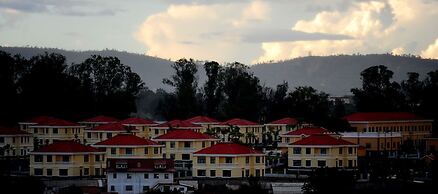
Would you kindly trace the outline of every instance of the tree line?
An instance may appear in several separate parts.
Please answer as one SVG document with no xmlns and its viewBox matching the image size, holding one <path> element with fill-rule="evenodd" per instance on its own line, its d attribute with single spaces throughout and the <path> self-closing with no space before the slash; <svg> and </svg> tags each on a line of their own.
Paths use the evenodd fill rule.
<svg viewBox="0 0 438 194">
<path fill-rule="evenodd" d="M 6 125 L 38 115 L 49 115 L 72 120 L 77 120 L 101 114 L 122 118 L 134 115 L 154 119 L 184 119 L 198 115 L 206 115 L 223 120 L 237 117 L 263 123 L 288 116 L 293 116 L 304 122 L 309 122 L 332 129 L 341 130 L 348 130 L 348 124 L 340 118 L 346 114 L 357 111 L 408 111 L 437 120 L 438 78 L 438 70 L 430 72 L 424 79 L 420 79 L 420 75 L 414 72 L 408 73 L 408 79 L 398 83 L 392 80 L 393 72 L 382 65 L 372 66 L 361 72 L 362 86 L 351 90 L 353 94 L 353 104 L 347 104 L 340 100 L 330 100 L 329 94 L 307 86 L 291 88 L 287 82 L 280 83 L 274 88 L 266 86 L 253 74 L 248 66 L 237 62 L 225 64 L 209 61 L 202 63 L 207 78 L 204 83 L 198 83 L 198 62 L 191 59 L 182 59 L 175 61 L 172 65 L 174 72 L 169 78 L 164 78 L 163 83 L 172 87 L 172 92 L 162 89 L 150 90 L 137 74 L 115 57 L 92 56 L 81 63 L 68 65 L 64 56 L 54 53 L 41 54 L 27 59 L 19 55 L 11 55 L 0 50 L 0 107 L 0 123 Z"/>
</svg>

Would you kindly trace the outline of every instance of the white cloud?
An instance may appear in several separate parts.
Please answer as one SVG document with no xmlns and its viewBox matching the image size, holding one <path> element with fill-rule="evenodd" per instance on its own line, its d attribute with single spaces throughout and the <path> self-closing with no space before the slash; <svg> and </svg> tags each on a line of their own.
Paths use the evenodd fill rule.
<svg viewBox="0 0 438 194">
<path fill-rule="evenodd" d="M 430 44 L 427 48 L 427 49 L 421 52 L 421 57 L 425 58 L 429 58 L 438 59 L 438 38 L 437 38 L 434 43 Z"/>
<path fill-rule="evenodd" d="M 263 1 L 254 1 L 248 6 L 243 10 L 241 18 L 232 22 L 235 27 L 239 27 L 247 25 L 252 22 L 258 22 L 265 21 L 269 19 L 270 12 L 270 8 L 269 4 Z"/>
<path fill-rule="evenodd" d="M 390 52 L 394 55 L 400 55 L 405 54 L 405 49 L 402 47 L 398 47 L 396 48 L 395 48 Z"/>
</svg>

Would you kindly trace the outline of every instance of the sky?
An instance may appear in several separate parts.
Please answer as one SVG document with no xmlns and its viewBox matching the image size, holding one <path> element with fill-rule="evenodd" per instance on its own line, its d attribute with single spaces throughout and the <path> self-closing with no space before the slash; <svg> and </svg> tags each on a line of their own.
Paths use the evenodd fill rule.
<svg viewBox="0 0 438 194">
<path fill-rule="evenodd" d="M 438 0 L 270 0 L 96 0 L 0 0 L 0 46 L 30 46 L 59 48 L 71 50 L 92 50 L 113 49 L 156 56 L 167 59 L 192 58 L 200 60 L 215 60 L 222 63 L 237 61 L 247 64 L 251 64 L 282 60 L 311 55 L 353 54 L 358 53 L 364 54 L 373 53 L 414 54 L 426 58 L 438 58 Z"/>
</svg>

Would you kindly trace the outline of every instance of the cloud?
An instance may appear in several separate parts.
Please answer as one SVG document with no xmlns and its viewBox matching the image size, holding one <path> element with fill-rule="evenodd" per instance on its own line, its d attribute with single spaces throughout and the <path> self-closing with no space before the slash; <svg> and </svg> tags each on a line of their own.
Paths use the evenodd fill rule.
<svg viewBox="0 0 438 194">
<path fill-rule="evenodd" d="M 261 1 L 254 1 L 249 4 L 249 6 L 245 7 L 242 13 L 241 18 L 232 22 L 235 27 L 240 27 L 248 25 L 249 23 L 265 21 L 269 19 L 270 11 L 270 7 L 268 3 Z"/>
<path fill-rule="evenodd" d="M 317 13 L 309 20 L 299 20 L 293 25 L 292 29 L 298 31 L 310 33 L 322 33 L 347 35 L 352 38 L 349 40 L 326 40 L 283 42 L 266 42 L 262 44 L 263 53 L 255 62 L 267 61 L 285 59 L 308 55 L 310 51 L 314 55 L 348 54 L 355 53 L 381 53 L 392 52 L 396 54 L 406 53 L 419 54 L 430 57 L 437 57 L 432 53 L 436 52 L 434 44 L 430 45 L 426 50 L 422 51 L 433 40 L 438 36 L 438 25 L 434 25 L 438 16 L 438 1 L 410 0 L 389 0 L 385 1 L 361 1 L 352 3 L 346 10 L 324 10 Z"/>
<path fill-rule="evenodd" d="M 426 58 L 438 59 L 438 38 L 436 38 L 434 43 L 430 44 L 426 49 L 421 52 L 421 57 Z"/>
<path fill-rule="evenodd" d="M 254 43 L 273 42 L 293 41 L 316 40 L 340 40 L 351 39 L 352 37 L 346 35 L 334 34 L 320 33 L 314 32 L 316 33 L 311 33 L 293 30 L 285 29 L 261 29 L 257 30 L 253 30 L 243 36 L 242 40 L 245 41 Z"/>
<path fill-rule="evenodd" d="M 7 8 L 0 8 L 0 29 L 1 29 L 7 26 L 9 27 L 15 25 L 15 24 L 19 19 L 23 17 L 23 14 L 20 12 L 16 10 Z"/>
</svg>

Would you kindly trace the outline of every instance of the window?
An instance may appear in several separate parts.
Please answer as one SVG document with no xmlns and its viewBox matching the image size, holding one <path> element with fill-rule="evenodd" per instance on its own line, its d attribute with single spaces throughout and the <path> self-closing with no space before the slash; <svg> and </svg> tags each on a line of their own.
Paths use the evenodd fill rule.
<svg viewBox="0 0 438 194">
<path fill-rule="evenodd" d="M 306 153 L 307 155 L 311 154 L 311 148 L 306 148 Z"/>
<path fill-rule="evenodd" d="M 205 148 L 206 144 L 205 146 L 205 142 L 202 142 L 202 148 Z"/>
<path fill-rule="evenodd" d="M 4 137 L 0 137 L 0 143 L 4 143 L 5 141 Z"/>
<path fill-rule="evenodd" d="M 248 156 L 247 155 L 245 161 L 246 159 L 246 164 L 249 164 L 250 162 L 250 157 Z"/>
<path fill-rule="evenodd" d="M 170 158 L 173 159 L 175 159 L 175 154 L 170 154 Z"/>
<path fill-rule="evenodd" d="M 35 168 L 34 171 L 35 176 L 42 176 L 43 174 L 43 169 L 39 168 Z"/>
<path fill-rule="evenodd" d="M 112 137 L 112 133 L 106 133 L 106 138 L 108 139 Z"/>
<path fill-rule="evenodd" d="M 190 160 L 190 155 L 188 154 L 182 154 L 182 160 Z"/>
<path fill-rule="evenodd" d="M 245 172 L 245 176 L 247 177 L 251 176 L 250 175 L 249 171 L 250 173 L 249 169 L 246 169 Z"/>
<path fill-rule="evenodd" d="M 149 151 L 148 152 L 148 148 L 144 148 L 144 154 L 147 155 L 148 155 Z"/>
<path fill-rule="evenodd" d="M 95 155 L 95 161 L 98 162 L 100 161 L 100 155 Z"/>
<path fill-rule="evenodd" d="M 257 177 L 261 176 L 260 175 L 260 169 L 257 169 L 255 170 L 256 176 Z"/>
<path fill-rule="evenodd" d="M 327 153 L 327 148 L 321 148 L 320 151 L 321 156 L 322 155 L 326 155 Z"/>
<path fill-rule="evenodd" d="M 169 179 L 169 174 L 165 173 L 167 174 L 164 174 L 164 179 Z"/>
<path fill-rule="evenodd" d="M 143 191 L 147 191 L 151 188 L 149 186 L 143 186 Z"/>
<path fill-rule="evenodd" d="M 35 155 L 34 158 L 34 162 L 43 162 L 43 156 L 41 155 Z"/>
<path fill-rule="evenodd" d="M 339 167 L 343 167 L 343 160 L 339 160 Z"/>
<path fill-rule="evenodd" d="M 366 146 L 364 146 L 368 149 L 372 148 L 371 147 L 371 143 L 366 143 Z"/>
<path fill-rule="evenodd" d="M 53 128 L 53 134 L 58 134 L 58 128 Z"/>
<path fill-rule="evenodd" d="M 46 172 L 47 177 L 48 176 L 52 176 L 52 169 L 47 169 Z"/>
<path fill-rule="evenodd" d="M 325 167 L 326 165 L 326 161 L 324 160 L 319 160 L 317 161 L 318 167 Z"/>
<path fill-rule="evenodd" d="M 190 142 L 184 142 L 184 148 L 190 148 L 191 146 L 190 147 Z"/>
<path fill-rule="evenodd" d="M 47 155 L 46 158 L 47 163 L 48 162 L 52 162 L 52 155 Z"/>
<path fill-rule="evenodd" d="M 223 173 L 223 177 L 231 177 L 231 170 L 223 170 L 222 175 Z"/>
<path fill-rule="evenodd" d="M 260 156 L 256 156 L 256 163 L 260 163 Z"/>
<path fill-rule="evenodd" d="M 70 157 L 68 156 L 62 156 L 62 161 L 65 162 L 69 162 L 70 161 Z"/>
<path fill-rule="evenodd" d="M 216 171 L 214 170 L 210 170 L 210 175 L 211 177 L 215 177 L 216 175 Z"/>
<path fill-rule="evenodd" d="M 305 163 L 306 167 L 310 167 L 311 165 L 311 160 L 307 160 L 305 161 L 306 165 Z"/>
<path fill-rule="evenodd" d="M 154 179 L 159 179 L 159 174 L 154 174 Z"/>
<path fill-rule="evenodd" d="M 88 162 L 90 160 L 90 156 L 86 155 L 84 155 L 84 162 Z"/>
<path fill-rule="evenodd" d="M 206 170 L 197 170 L 197 176 L 206 176 Z"/>
<path fill-rule="evenodd" d="M 157 135 L 159 134 L 159 130 L 157 129 L 156 128 L 154 132 L 156 136 Z"/>
<path fill-rule="evenodd" d="M 128 173 L 125 175 L 127 175 L 127 179 L 131 179 L 132 177 L 132 175 Z"/>
<path fill-rule="evenodd" d="M 216 162 L 216 158 L 214 157 L 210 157 L 210 164 L 215 164 Z"/>
<path fill-rule="evenodd" d="M 229 163 L 227 164 L 233 163 L 233 158 L 231 157 L 226 157 L 225 159 L 225 163 Z"/>
<path fill-rule="evenodd" d="M 353 167 L 353 161 L 352 160 L 348 160 L 348 167 Z"/>
<path fill-rule="evenodd" d="M 293 166 L 301 166 L 301 160 L 293 160 Z"/>
<path fill-rule="evenodd" d="M 198 163 L 201 164 L 205 164 L 206 163 L 205 159 L 206 160 L 205 156 L 199 156 L 197 160 Z"/>
<path fill-rule="evenodd" d="M 89 138 L 90 140 L 91 136 L 91 132 L 87 132 L 87 138 Z"/>
<path fill-rule="evenodd" d="M 110 191 L 115 191 L 115 186 L 113 185 L 110 186 Z"/>
<path fill-rule="evenodd" d="M 95 174 L 96 176 L 100 176 L 100 168 L 96 168 L 95 170 Z"/>
<path fill-rule="evenodd" d="M 131 148 L 126 148 L 125 151 L 126 151 L 126 155 L 132 155 L 133 153 L 133 149 Z"/>
<path fill-rule="evenodd" d="M 170 142 L 170 148 L 175 148 L 175 142 Z"/>
<path fill-rule="evenodd" d="M 144 179 L 149 179 L 149 174 L 145 173 L 147 174 L 144 174 Z"/>
<path fill-rule="evenodd" d="M 89 168 L 84 168 L 84 175 L 87 175 L 88 177 L 89 173 Z"/>
<path fill-rule="evenodd" d="M 111 155 L 115 155 L 116 153 L 116 148 L 111 148 Z"/>
<path fill-rule="evenodd" d="M 159 148 L 155 147 L 154 150 L 154 154 L 159 154 Z"/>
<path fill-rule="evenodd" d="M 59 169 L 59 175 L 62 176 L 68 176 L 68 169 Z"/>
<path fill-rule="evenodd" d="M 339 153 L 340 155 L 343 154 L 343 148 L 339 148 Z"/>
<path fill-rule="evenodd" d="M 353 149 L 354 148 L 350 147 L 348 149 L 348 154 L 352 154 L 353 153 Z"/>
<path fill-rule="evenodd" d="M 301 154 L 301 148 L 293 148 L 293 154 Z"/>
<path fill-rule="evenodd" d="M 132 191 L 133 190 L 133 186 L 131 185 L 126 185 L 125 187 L 125 191 Z"/>
</svg>

